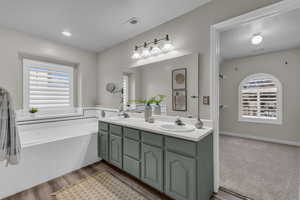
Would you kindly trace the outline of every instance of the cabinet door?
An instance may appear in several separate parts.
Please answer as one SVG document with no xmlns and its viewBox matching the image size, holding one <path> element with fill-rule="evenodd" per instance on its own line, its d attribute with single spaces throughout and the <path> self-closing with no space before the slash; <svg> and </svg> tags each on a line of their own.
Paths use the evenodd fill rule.
<svg viewBox="0 0 300 200">
<path fill-rule="evenodd" d="M 177 200 L 196 200 L 196 160 L 194 159 L 170 152 L 166 152 L 165 167 L 166 165 L 165 184 L 166 194 L 173 198 Z"/>
<path fill-rule="evenodd" d="M 110 148 L 109 155 L 109 159 L 110 163 L 111 163 L 116 166 L 120 168 L 122 168 L 122 138 L 118 136 L 112 135 L 110 133 L 109 146 L 109 150 Z"/>
<path fill-rule="evenodd" d="M 108 134 L 105 132 L 100 131 L 98 137 L 98 156 L 105 160 L 108 160 Z"/>
<path fill-rule="evenodd" d="M 163 176 L 163 153 L 162 149 L 148 145 L 144 144 L 142 146 L 142 178 L 141 178 L 144 182 L 161 191 L 163 191 Z"/>
</svg>

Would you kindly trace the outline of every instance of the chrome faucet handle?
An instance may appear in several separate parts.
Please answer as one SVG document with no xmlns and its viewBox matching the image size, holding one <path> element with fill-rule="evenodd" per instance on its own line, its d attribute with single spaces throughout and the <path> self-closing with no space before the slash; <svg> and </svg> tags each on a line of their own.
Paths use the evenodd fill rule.
<svg viewBox="0 0 300 200">
<path fill-rule="evenodd" d="M 180 126 L 184 126 L 185 124 L 186 123 L 182 123 L 184 122 L 178 117 L 175 122 L 176 125 Z"/>
<path fill-rule="evenodd" d="M 123 116 L 125 118 L 130 118 L 129 114 L 124 111 L 120 112 L 119 112 L 118 116 Z"/>
</svg>

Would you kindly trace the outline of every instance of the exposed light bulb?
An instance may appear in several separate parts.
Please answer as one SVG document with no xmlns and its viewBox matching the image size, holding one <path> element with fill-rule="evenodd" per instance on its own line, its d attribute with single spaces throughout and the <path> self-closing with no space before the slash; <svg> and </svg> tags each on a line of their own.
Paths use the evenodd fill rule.
<svg viewBox="0 0 300 200">
<path fill-rule="evenodd" d="M 258 45 L 262 43 L 263 39 L 263 36 L 259 35 L 261 34 L 256 34 L 255 36 L 254 34 L 251 40 L 251 43 L 254 45 Z"/>
<path fill-rule="evenodd" d="M 164 44 L 162 49 L 163 49 L 164 52 L 166 52 L 170 51 L 174 49 L 174 47 L 170 41 L 168 39 Z"/>
<path fill-rule="evenodd" d="M 132 56 L 132 59 L 137 59 L 141 58 L 141 54 L 140 56 L 139 52 L 135 51 L 134 52 Z"/>
<path fill-rule="evenodd" d="M 138 49 L 138 46 L 135 46 L 135 48 L 133 52 L 132 59 L 137 59 L 141 58 L 141 56 Z"/>
<path fill-rule="evenodd" d="M 163 51 L 156 45 L 152 47 L 151 51 L 151 55 L 157 55 L 161 53 Z"/>
<path fill-rule="evenodd" d="M 144 48 L 142 52 L 141 56 L 145 58 L 150 56 L 151 54 L 148 48 Z"/>
</svg>

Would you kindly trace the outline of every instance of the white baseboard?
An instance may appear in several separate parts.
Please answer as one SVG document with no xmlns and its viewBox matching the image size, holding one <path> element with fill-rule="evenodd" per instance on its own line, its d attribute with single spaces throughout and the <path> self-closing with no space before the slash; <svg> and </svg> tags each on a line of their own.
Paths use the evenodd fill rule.
<svg viewBox="0 0 300 200">
<path fill-rule="evenodd" d="M 295 142 L 284 140 L 275 139 L 265 138 L 267 137 L 252 136 L 238 133 L 226 132 L 222 131 L 224 132 L 220 132 L 220 135 L 230 136 L 242 138 L 256 140 L 260 141 L 273 143 L 287 145 L 293 146 L 300 147 L 300 142 Z"/>
</svg>

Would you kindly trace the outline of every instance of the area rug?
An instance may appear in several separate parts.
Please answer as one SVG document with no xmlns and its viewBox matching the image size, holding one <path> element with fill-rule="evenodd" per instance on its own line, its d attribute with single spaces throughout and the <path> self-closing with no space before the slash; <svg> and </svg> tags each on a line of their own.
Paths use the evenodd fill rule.
<svg viewBox="0 0 300 200">
<path fill-rule="evenodd" d="M 106 171 L 97 173 L 93 176 L 89 176 L 74 184 L 65 186 L 60 190 L 52 194 L 52 195 L 56 196 L 57 200 L 148 200 L 146 198 L 136 191 L 115 177 L 110 173 Z"/>
</svg>

